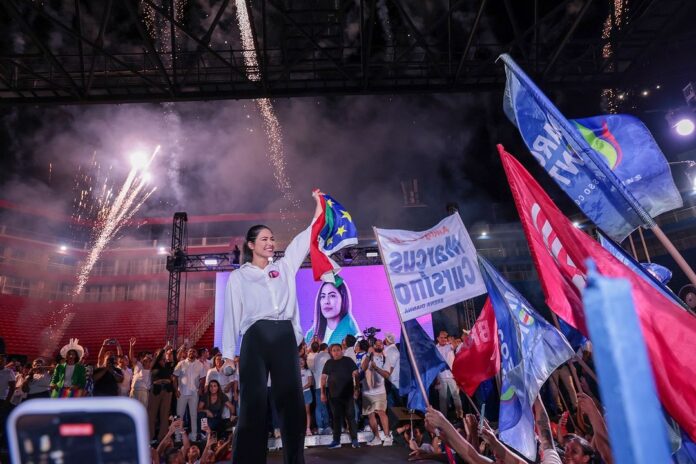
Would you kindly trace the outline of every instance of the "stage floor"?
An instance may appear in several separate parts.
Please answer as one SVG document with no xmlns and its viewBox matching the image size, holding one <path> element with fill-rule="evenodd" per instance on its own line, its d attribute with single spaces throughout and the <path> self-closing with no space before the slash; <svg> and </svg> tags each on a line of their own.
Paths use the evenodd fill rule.
<svg viewBox="0 0 696 464">
<path fill-rule="evenodd" d="M 329 449 L 325 447 L 313 447 L 305 449 L 304 455 L 306 464 L 368 464 L 377 463 L 381 464 L 402 463 L 409 462 L 408 459 L 409 450 L 403 446 L 396 446 L 386 447 L 378 446 L 372 447 L 366 446 L 356 449 L 351 448 L 350 446 L 345 445 L 339 449 Z M 282 450 L 269 452 L 267 464 L 279 464 L 283 463 L 283 457 Z M 433 463 L 438 461 L 425 460 L 427 461 L 417 461 L 423 463 Z"/>
</svg>

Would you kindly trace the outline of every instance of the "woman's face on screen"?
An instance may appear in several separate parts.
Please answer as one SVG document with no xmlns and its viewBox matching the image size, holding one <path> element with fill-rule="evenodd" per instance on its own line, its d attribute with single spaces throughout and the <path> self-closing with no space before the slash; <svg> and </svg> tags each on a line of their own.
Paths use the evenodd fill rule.
<svg viewBox="0 0 696 464">
<path fill-rule="evenodd" d="M 331 319 L 339 317 L 341 311 L 342 299 L 340 292 L 338 290 L 333 284 L 327 283 L 322 286 L 319 298 L 319 301 L 322 314 L 326 319 Z"/>
</svg>

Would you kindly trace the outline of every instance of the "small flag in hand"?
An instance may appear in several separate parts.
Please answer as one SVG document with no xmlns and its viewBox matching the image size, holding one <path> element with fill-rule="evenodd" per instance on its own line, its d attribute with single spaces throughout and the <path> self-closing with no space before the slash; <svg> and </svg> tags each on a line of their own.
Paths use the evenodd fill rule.
<svg viewBox="0 0 696 464">
<path fill-rule="evenodd" d="M 327 194 L 319 194 L 323 212 L 312 226 L 310 244 L 310 254 L 314 278 L 316 281 L 321 280 L 339 285 L 342 281 L 337 275 L 341 268 L 329 256 L 344 248 L 358 243 L 357 230 L 350 214 L 340 203 Z"/>
</svg>

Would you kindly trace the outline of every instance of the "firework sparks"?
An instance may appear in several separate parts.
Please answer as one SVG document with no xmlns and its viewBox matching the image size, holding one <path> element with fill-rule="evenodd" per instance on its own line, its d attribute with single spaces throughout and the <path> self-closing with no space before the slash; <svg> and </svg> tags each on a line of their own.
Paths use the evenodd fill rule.
<svg viewBox="0 0 696 464">
<path fill-rule="evenodd" d="M 602 56 L 604 60 L 611 60 L 613 53 L 612 37 L 615 31 L 620 31 L 625 22 L 625 16 L 628 0 L 613 0 L 612 7 L 613 11 L 609 12 L 603 24 L 602 37 L 605 43 L 602 49 Z M 606 106 L 609 113 L 617 113 L 619 104 L 617 99 L 619 92 L 613 88 L 607 88 L 602 90 L 602 98 Z M 614 62 L 610 61 L 607 66 L 608 71 L 614 71 Z"/>
<path fill-rule="evenodd" d="M 89 250 L 77 273 L 76 284 L 70 293 L 73 301 L 84 289 L 89 279 L 91 272 L 106 246 L 113 240 L 121 229 L 134 215 L 155 191 L 156 187 L 149 188 L 150 174 L 147 170 L 160 150 L 159 144 L 150 157 L 140 164 L 135 163 L 113 201 L 113 189 L 109 184 L 109 176 L 101 174 L 101 168 L 94 155 L 90 164 L 92 172 L 79 166 L 74 188 L 76 192 L 74 203 L 73 219 L 79 223 L 85 220 L 94 220 L 94 226 Z M 50 355 L 71 318 L 72 303 L 67 303 L 52 315 L 48 327 L 44 332 L 42 339 L 44 344 L 43 355 Z M 95 180 L 102 184 L 98 189 L 93 187 Z"/>
<path fill-rule="evenodd" d="M 276 185 L 285 200 L 289 202 L 294 208 L 298 208 L 299 204 L 292 191 L 292 185 L 286 173 L 286 166 L 283 147 L 283 139 L 282 130 L 270 99 L 263 98 L 254 100 L 263 119 L 265 131 L 269 141 L 269 156 L 273 168 Z M 252 81 L 259 81 L 261 78 L 256 49 L 254 44 L 250 20 L 247 9 L 246 0 L 236 0 L 237 17 L 243 49 L 243 56 L 247 77 Z"/>
<path fill-rule="evenodd" d="M 149 176 L 147 169 L 151 164 L 160 149 L 159 144 L 143 167 L 134 166 L 129 173 L 123 185 L 112 204 L 106 201 L 99 213 L 94 235 L 89 252 L 77 275 L 77 284 L 72 292 L 74 296 L 79 295 L 89 279 L 89 275 L 104 249 L 129 219 L 137 212 L 140 207 L 155 191 L 156 187 L 148 188 L 148 180 Z"/>
</svg>

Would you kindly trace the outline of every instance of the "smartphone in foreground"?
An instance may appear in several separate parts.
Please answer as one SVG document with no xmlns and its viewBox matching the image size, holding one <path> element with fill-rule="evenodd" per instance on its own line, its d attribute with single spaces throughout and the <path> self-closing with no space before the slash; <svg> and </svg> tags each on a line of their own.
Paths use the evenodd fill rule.
<svg viewBox="0 0 696 464">
<path fill-rule="evenodd" d="M 111 397 L 100 398 L 36 399 L 21 403 L 9 416 L 7 426 L 11 462 L 15 464 L 33 462 L 51 463 L 138 464 L 145 464 L 150 462 L 147 416 L 145 409 L 138 401 L 128 398 Z"/>
</svg>

